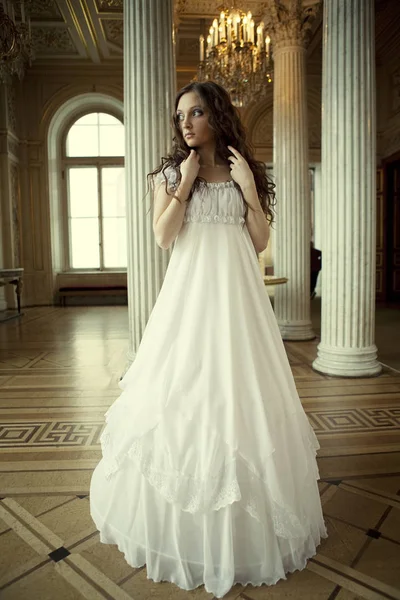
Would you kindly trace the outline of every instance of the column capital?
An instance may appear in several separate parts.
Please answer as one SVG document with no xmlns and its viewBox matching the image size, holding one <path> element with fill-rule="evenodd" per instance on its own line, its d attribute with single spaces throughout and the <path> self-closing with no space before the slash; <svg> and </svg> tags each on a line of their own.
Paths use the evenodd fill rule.
<svg viewBox="0 0 400 600">
<path fill-rule="evenodd" d="M 309 31 L 322 3 L 321 0 L 313 0 L 306 2 L 303 0 L 267 0 L 262 3 L 263 17 L 264 22 L 271 33 L 272 41 L 275 49 L 283 48 L 286 46 L 301 46 L 305 47 Z"/>
</svg>

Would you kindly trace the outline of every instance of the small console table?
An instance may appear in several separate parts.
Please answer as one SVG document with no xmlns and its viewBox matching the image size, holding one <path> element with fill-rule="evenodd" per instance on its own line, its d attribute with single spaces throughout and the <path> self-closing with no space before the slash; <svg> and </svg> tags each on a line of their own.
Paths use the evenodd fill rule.
<svg viewBox="0 0 400 600">
<path fill-rule="evenodd" d="M 9 283 L 14 285 L 17 298 L 18 314 L 21 314 L 21 295 L 23 284 L 23 278 L 24 268 L 14 268 L 12 269 L 0 269 L 0 287 L 2 287 Z"/>
</svg>

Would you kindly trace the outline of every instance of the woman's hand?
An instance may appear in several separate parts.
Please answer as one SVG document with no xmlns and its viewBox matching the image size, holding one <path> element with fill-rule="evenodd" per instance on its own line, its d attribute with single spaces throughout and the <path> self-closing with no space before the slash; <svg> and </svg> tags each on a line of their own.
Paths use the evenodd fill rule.
<svg viewBox="0 0 400 600">
<path fill-rule="evenodd" d="M 180 168 L 182 180 L 186 180 L 192 185 L 197 177 L 199 172 L 200 166 L 199 162 L 200 158 L 199 154 L 193 149 L 191 149 L 189 156 L 181 162 Z"/>
<path fill-rule="evenodd" d="M 243 156 L 235 149 L 231 146 L 228 146 L 228 148 L 233 154 L 227 158 L 231 161 L 231 175 L 233 180 L 241 187 L 242 191 L 247 188 L 255 184 L 254 177 L 249 165 Z"/>
</svg>

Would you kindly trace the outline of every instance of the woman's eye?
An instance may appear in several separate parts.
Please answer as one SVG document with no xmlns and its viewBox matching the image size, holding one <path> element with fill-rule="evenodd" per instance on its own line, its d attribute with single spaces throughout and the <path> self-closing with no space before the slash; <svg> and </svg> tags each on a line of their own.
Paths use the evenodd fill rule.
<svg viewBox="0 0 400 600">
<path fill-rule="evenodd" d="M 200 109 L 194 109 L 192 113 L 193 116 L 200 116 L 204 114 L 202 110 Z M 184 119 L 184 115 L 183 113 L 179 113 L 178 115 L 177 113 L 177 120 L 179 121 L 183 121 Z"/>
</svg>

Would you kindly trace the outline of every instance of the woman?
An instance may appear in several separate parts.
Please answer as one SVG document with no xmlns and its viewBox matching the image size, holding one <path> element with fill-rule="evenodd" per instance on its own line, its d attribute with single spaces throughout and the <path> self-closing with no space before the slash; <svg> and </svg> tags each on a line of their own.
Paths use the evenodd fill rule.
<svg viewBox="0 0 400 600">
<path fill-rule="evenodd" d="M 147 324 L 135 360 L 120 384 L 122 393 L 105 415 L 107 423 L 101 438 L 103 457 L 94 472 L 91 484 L 91 513 L 104 543 L 118 544 L 128 563 L 136 568 L 146 564 L 148 579 L 172 581 L 187 591 L 204 583 L 207 591 L 222 598 L 235 583 L 274 584 L 288 572 L 303 568 L 326 533 L 317 486 L 318 473 L 315 456 L 319 445 L 300 403 L 277 323 L 259 270 L 257 254 L 267 246 L 272 217 L 273 191 L 263 165 L 254 160 L 247 144 L 244 129 L 226 91 L 215 83 L 191 83 L 178 93 L 173 121 L 175 137 L 171 153 L 150 176 L 155 179 L 154 234 L 160 248 L 174 246 L 161 291 Z"/>
</svg>

